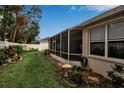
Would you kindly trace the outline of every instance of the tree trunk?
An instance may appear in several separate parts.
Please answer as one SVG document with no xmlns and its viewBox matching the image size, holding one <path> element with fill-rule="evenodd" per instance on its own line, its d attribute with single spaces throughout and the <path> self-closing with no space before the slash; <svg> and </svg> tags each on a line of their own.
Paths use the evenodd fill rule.
<svg viewBox="0 0 124 93">
<path fill-rule="evenodd" d="M 13 31 L 11 31 L 9 38 L 10 43 L 12 41 Z"/>
<path fill-rule="evenodd" d="M 13 43 L 15 40 L 15 39 L 17 32 L 17 27 L 15 27 L 15 29 L 13 33 L 12 40 Z"/>
<path fill-rule="evenodd" d="M 15 40 L 16 35 L 17 31 L 17 26 L 15 26 L 15 28 L 10 34 L 9 40 L 10 42 L 14 42 Z"/>
<path fill-rule="evenodd" d="M 16 11 L 15 15 L 16 13 L 16 22 L 15 29 L 11 32 L 10 39 L 11 42 L 14 42 L 15 40 L 16 35 L 17 31 L 17 24 L 18 12 Z"/>
</svg>

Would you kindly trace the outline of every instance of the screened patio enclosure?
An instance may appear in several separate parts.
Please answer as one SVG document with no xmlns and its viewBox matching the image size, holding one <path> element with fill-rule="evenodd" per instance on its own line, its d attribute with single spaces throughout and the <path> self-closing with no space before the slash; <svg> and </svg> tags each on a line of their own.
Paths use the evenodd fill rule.
<svg viewBox="0 0 124 93">
<path fill-rule="evenodd" d="M 49 42 L 50 46 L 50 50 L 52 51 L 52 54 L 56 54 L 55 55 L 65 59 L 67 60 L 74 61 L 80 61 L 80 59 L 82 55 L 82 29 L 79 29 L 79 27 L 75 29 L 68 29 L 50 38 L 50 44 Z"/>
</svg>

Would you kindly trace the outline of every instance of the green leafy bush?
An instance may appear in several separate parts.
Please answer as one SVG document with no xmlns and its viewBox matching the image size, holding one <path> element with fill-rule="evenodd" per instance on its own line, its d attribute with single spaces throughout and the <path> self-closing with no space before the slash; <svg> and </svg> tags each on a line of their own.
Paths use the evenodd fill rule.
<svg viewBox="0 0 124 93">
<path fill-rule="evenodd" d="M 38 51 L 38 48 L 26 48 L 28 49 L 24 48 L 23 47 L 23 52 L 33 52 Z"/>
<path fill-rule="evenodd" d="M 21 58 L 21 55 L 20 55 L 23 51 L 22 47 L 18 45 L 11 45 L 13 46 L 6 47 L 4 48 L 5 58 L 5 62 L 10 63 L 11 63 L 15 62 Z"/>
<path fill-rule="evenodd" d="M 2 65 L 5 61 L 5 56 L 4 49 L 0 49 L 0 65 Z"/>
<path fill-rule="evenodd" d="M 49 49 L 45 49 L 43 52 L 43 55 L 46 56 L 48 55 L 49 57 L 51 52 Z"/>
<path fill-rule="evenodd" d="M 10 46 L 11 50 L 12 48 L 13 50 L 14 51 L 18 54 L 20 54 L 24 51 L 23 50 L 22 46 L 18 45 L 14 45 Z"/>
<path fill-rule="evenodd" d="M 110 71 L 106 72 L 108 73 L 108 76 L 110 79 L 113 87 L 124 87 L 124 76 L 123 78 L 124 74 L 124 65 L 120 64 L 114 64 L 116 65 L 112 67 L 112 70 L 114 71 Z"/>
<path fill-rule="evenodd" d="M 71 71 L 70 79 L 77 84 L 80 84 L 78 85 L 83 84 L 80 82 L 83 82 L 84 84 L 85 80 L 84 81 L 85 77 L 85 73 L 82 69 L 81 67 L 75 66 L 74 66 Z"/>
<path fill-rule="evenodd" d="M 20 59 L 21 57 L 21 55 L 20 55 L 23 51 L 22 46 L 16 45 L 11 45 L 13 46 L 5 47 L 2 49 L 0 49 L 0 65 L 1 65 L 5 63 L 12 63 Z"/>
<path fill-rule="evenodd" d="M 36 48 L 31 48 L 31 52 L 36 51 L 38 51 L 38 48 L 34 49 Z"/>
</svg>

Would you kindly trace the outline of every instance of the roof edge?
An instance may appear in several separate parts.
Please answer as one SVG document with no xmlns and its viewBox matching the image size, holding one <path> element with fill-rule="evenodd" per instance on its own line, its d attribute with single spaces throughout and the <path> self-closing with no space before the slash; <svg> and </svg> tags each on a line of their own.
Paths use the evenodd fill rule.
<svg viewBox="0 0 124 93">
<path fill-rule="evenodd" d="M 97 21 L 101 19 L 109 16 L 116 13 L 120 12 L 124 10 L 124 5 L 121 5 L 117 7 L 107 11 L 95 17 L 81 23 L 81 26 L 85 26 L 93 22 Z"/>
</svg>

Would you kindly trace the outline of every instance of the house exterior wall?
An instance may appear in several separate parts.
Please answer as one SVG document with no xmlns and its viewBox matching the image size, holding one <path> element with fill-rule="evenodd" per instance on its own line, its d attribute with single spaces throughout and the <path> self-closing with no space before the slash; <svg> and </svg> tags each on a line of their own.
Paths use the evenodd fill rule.
<svg viewBox="0 0 124 93">
<path fill-rule="evenodd" d="M 110 67 L 117 63 L 119 63 L 124 64 L 124 59 L 112 58 L 108 57 L 108 34 L 107 36 L 108 32 L 108 24 L 112 22 L 115 22 L 121 20 L 121 21 L 124 20 L 124 7 L 122 6 L 120 7 L 122 11 L 116 12 L 118 11 L 116 8 L 116 11 L 112 10 L 110 15 L 109 16 L 105 16 L 105 12 L 104 14 L 105 18 L 102 16 L 103 18 L 99 20 L 96 19 L 94 19 L 98 21 L 94 21 L 91 23 L 89 22 L 88 24 L 86 23 L 82 24 L 82 56 L 84 56 L 88 58 L 88 62 L 90 67 L 93 71 L 103 75 L 106 76 L 107 76 L 107 71 L 111 71 L 112 69 L 112 67 Z M 90 51 L 90 28 L 98 27 L 100 26 L 104 26 L 105 31 L 104 35 L 105 39 L 104 43 L 105 45 L 105 51 L 104 49 L 105 55 L 103 56 L 94 55 L 92 54 L 91 56 Z M 57 59 L 62 62 L 72 64 L 72 65 L 76 65 L 80 66 L 80 62 L 78 61 L 70 61 L 69 59 L 69 61 L 57 56 L 52 54 L 52 58 L 53 57 Z M 123 40 L 121 41 L 124 41 L 124 38 L 122 38 Z M 86 27 L 85 24 L 87 24 Z"/>
<path fill-rule="evenodd" d="M 89 65 L 91 69 L 95 72 L 99 73 L 105 76 L 107 76 L 107 71 L 112 71 L 111 66 L 112 66 L 115 64 L 112 62 L 102 60 L 95 58 L 97 59 L 88 57 Z"/>
<path fill-rule="evenodd" d="M 82 39 L 83 41 L 82 54 L 82 55 L 87 57 L 89 52 L 89 42 L 88 29 L 84 29 L 83 31 L 82 29 L 83 35 Z"/>
<path fill-rule="evenodd" d="M 107 71 L 111 71 L 112 69 L 111 70 L 111 65 L 114 65 L 114 63 L 107 61 L 101 60 L 96 57 L 93 57 L 95 58 L 88 56 L 90 55 L 90 51 L 89 53 L 90 49 L 89 45 L 90 47 L 89 39 L 89 34 L 88 29 L 84 29 L 86 30 L 83 30 L 83 56 L 87 57 L 88 58 L 88 62 L 90 67 L 93 71 L 101 74 L 105 76 L 107 76 L 106 70 Z"/>
<path fill-rule="evenodd" d="M 104 57 L 106 56 L 101 57 L 103 56 L 90 55 L 90 38 L 89 29 L 87 28 L 85 29 L 83 29 L 83 38 L 82 36 L 83 40 L 83 45 L 82 50 L 83 48 L 82 52 L 83 50 L 83 56 L 87 57 L 88 58 L 88 62 L 90 67 L 92 70 L 105 76 L 107 76 L 107 71 L 111 71 L 112 69 L 111 65 L 112 67 L 115 63 L 119 63 L 124 64 L 124 60 L 123 59 L 111 58 L 106 57 L 108 58 Z M 120 20 L 124 20 L 124 16 L 122 17 L 118 17 L 112 20 L 108 20 L 112 22 Z M 101 25 L 105 25 L 109 23 L 110 22 L 106 22 Z"/>
</svg>

